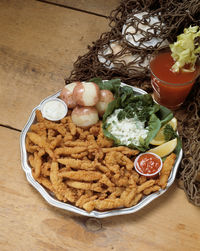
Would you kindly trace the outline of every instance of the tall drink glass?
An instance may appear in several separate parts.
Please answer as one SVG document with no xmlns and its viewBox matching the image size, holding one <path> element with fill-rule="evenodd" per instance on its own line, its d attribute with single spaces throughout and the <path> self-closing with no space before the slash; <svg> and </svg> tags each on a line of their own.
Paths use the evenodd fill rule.
<svg viewBox="0 0 200 251">
<path fill-rule="evenodd" d="M 174 63 L 174 61 L 171 56 L 171 52 L 169 48 L 162 50 L 152 56 L 150 63 L 151 79 L 151 84 L 153 88 L 153 97 L 156 102 L 172 110 L 178 109 L 184 101 L 188 95 L 195 81 L 199 74 L 199 67 L 196 67 L 195 72 L 185 72 L 181 71 L 177 73 L 171 72 L 171 68 Z"/>
</svg>

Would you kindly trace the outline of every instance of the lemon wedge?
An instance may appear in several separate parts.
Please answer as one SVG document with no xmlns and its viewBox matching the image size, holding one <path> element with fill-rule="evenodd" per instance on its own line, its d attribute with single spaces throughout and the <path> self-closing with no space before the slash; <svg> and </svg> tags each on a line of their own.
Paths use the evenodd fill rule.
<svg viewBox="0 0 200 251">
<path fill-rule="evenodd" d="M 172 119 L 173 120 L 171 120 L 166 124 L 162 127 L 161 128 L 158 132 L 154 139 L 150 142 L 150 144 L 155 145 L 160 145 L 166 142 L 165 140 L 164 133 L 164 129 L 167 124 L 171 125 L 174 130 L 176 131 L 177 127 L 177 120 L 174 116 Z"/>
<path fill-rule="evenodd" d="M 172 152 L 173 152 L 177 145 L 177 138 L 174 139 L 169 141 L 163 144 L 149 150 L 148 152 L 154 153 L 161 157 L 167 156 L 168 155 Z"/>
</svg>

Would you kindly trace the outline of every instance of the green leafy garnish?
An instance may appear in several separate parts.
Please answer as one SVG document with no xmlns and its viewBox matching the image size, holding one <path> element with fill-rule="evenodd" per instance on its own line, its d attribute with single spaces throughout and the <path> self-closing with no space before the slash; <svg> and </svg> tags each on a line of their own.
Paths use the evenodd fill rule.
<svg viewBox="0 0 200 251">
<path fill-rule="evenodd" d="M 175 72 L 179 72 L 179 70 L 181 70 L 185 72 L 191 72 L 195 71 L 195 65 L 198 55 L 200 52 L 200 45 L 197 40 L 198 39 L 195 38 L 200 37 L 200 31 L 199 26 L 189 27 L 190 28 L 185 28 L 183 33 L 178 36 L 177 37 L 177 41 L 174 43 L 169 45 L 172 53 L 171 55 L 175 62 L 175 63 L 172 67 L 172 71 Z"/>
<path fill-rule="evenodd" d="M 103 116 L 103 123 L 102 127 L 105 136 L 113 140 L 116 145 L 123 145 L 120 139 L 112 134 L 109 130 L 111 124 L 107 122 L 108 117 L 113 114 L 116 109 L 121 109 L 117 115 L 117 120 L 112 123 L 117 123 L 122 120 L 136 117 L 145 124 L 145 128 L 149 130 L 146 138 L 139 138 L 139 146 L 132 143 L 127 145 L 130 148 L 137 149 L 144 152 L 150 148 L 150 143 L 155 136 L 163 125 L 170 121 L 173 117 L 173 113 L 167 108 L 163 106 L 157 104 L 153 101 L 152 96 L 148 94 L 139 95 L 133 91 L 132 87 L 126 86 L 121 86 L 121 80 L 117 79 L 107 81 L 103 81 L 99 78 L 94 78 L 89 81 L 95 82 L 98 85 L 100 89 L 106 89 L 112 91 L 115 97 L 113 101 L 109 103 L 107 108 Z M 164 133 L 168 140 L 172 139 L 178 136 L 170 125 L 166 125 Z M 180 143 L 176 150 L 180 152 Z"/>
<path fill-rule="evenodd" d="M 106 122 L 108 117 L 117 109 L 123 109 L 118 113 L 117 117 L 119 121 L 124 120 L 122 119 L 128 118 L 126 119 L 137 117 L 140 121 L 145 123 L 145 128 L 148 128 L 148 133 L 145 139 L 140 138 L 140 145 L 129 144 L 128 147 L 132 148 L 136 148 L 141 151 L 145 151 L 149 149 L 149 145 L 151 141 L 156 135 L 161 127 L 161 125 L 167 123 L 173 116 L 172 112 L 168 109 L 160 106 L 153 101 L 152 96 L 148 94 L 140 95 L 136 95 L 131 87 L 125 86 L 121 87 L 121 86 L 117 89 L 115 89 L 115 100 L 109 104 L 103 117 L 103 129 L 105 136 L 106 136 L 114 141 L 116 145 L 120 145 L 120 140 L 113 136 L 109 131 L 109 124 Z"/>
<path fill-rule="evenodd" d="M 165 125 L 163 133 L 164 135 L 165 141 L 168 141 L 175 138 L 176 136 L 177 138 L 177 135 L 173 128 L 170 124 L 166 124 L 166 127 Z"/>
<path fill-rule="evenodd" d="M 101 90 L 109 90 L 114 93 L 117 92 L 118 89 L 121 83 L 120 79 L 115 79 L 103 81 L 102 79 L 98 78 L 93 78 L 89 80 L 89 82 L 93 82 L 97 84 Z"/>
<path fill-rule="evenodd" d="M 160 108 L 156 114 L 159 118 L 161 122 L 161 127 L 171 120 L 173 118 L 173 114 L 169 109 L 165 107 L 160 105 Z"/>
</svg>

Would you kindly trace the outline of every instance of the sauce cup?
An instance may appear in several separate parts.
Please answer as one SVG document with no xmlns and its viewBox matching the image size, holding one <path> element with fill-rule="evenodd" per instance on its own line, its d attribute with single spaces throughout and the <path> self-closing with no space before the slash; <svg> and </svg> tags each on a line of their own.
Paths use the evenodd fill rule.
<svg viewBox="0 0 200 251">
<path fill-rule="evenodd" d="M 135 169 L 140 175 L 145 176 L 151 178 L 153 178 L 157 176 L 160 172 L 162 168 L 163 164 L 162 159 L 156 154 L 148 152 L 149 153 L 143 153 L 137 156 L 134 162 Z"/>
<path fill-rule="evenodd" d="M 42 103 L 41 110 L 42 116 L 47 119 L 51 121 L 58 121 L 65 117 L 68 111 L 68 108 L 65 102 L 62 100 L 58 98 L 51 98 L 53 99 L 46 100 L 46 101 Z"/>
</svg>

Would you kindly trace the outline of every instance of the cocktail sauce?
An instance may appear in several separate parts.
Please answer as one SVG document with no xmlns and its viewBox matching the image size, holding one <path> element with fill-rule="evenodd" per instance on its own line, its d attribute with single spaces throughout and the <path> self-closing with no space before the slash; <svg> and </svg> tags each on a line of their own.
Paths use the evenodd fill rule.
<svg viewBox="0 0 200 251">
<path fill-rule="evenodd" d="M 162 165 L 161 159 L 154 155 L 149 153 L 145 153 L 140 156 L 139 157 L 137 160 L 137 168 L 140 173 L 147 174 L 154 174 L 159 170 L 161 165 Z"/>
</svg>

